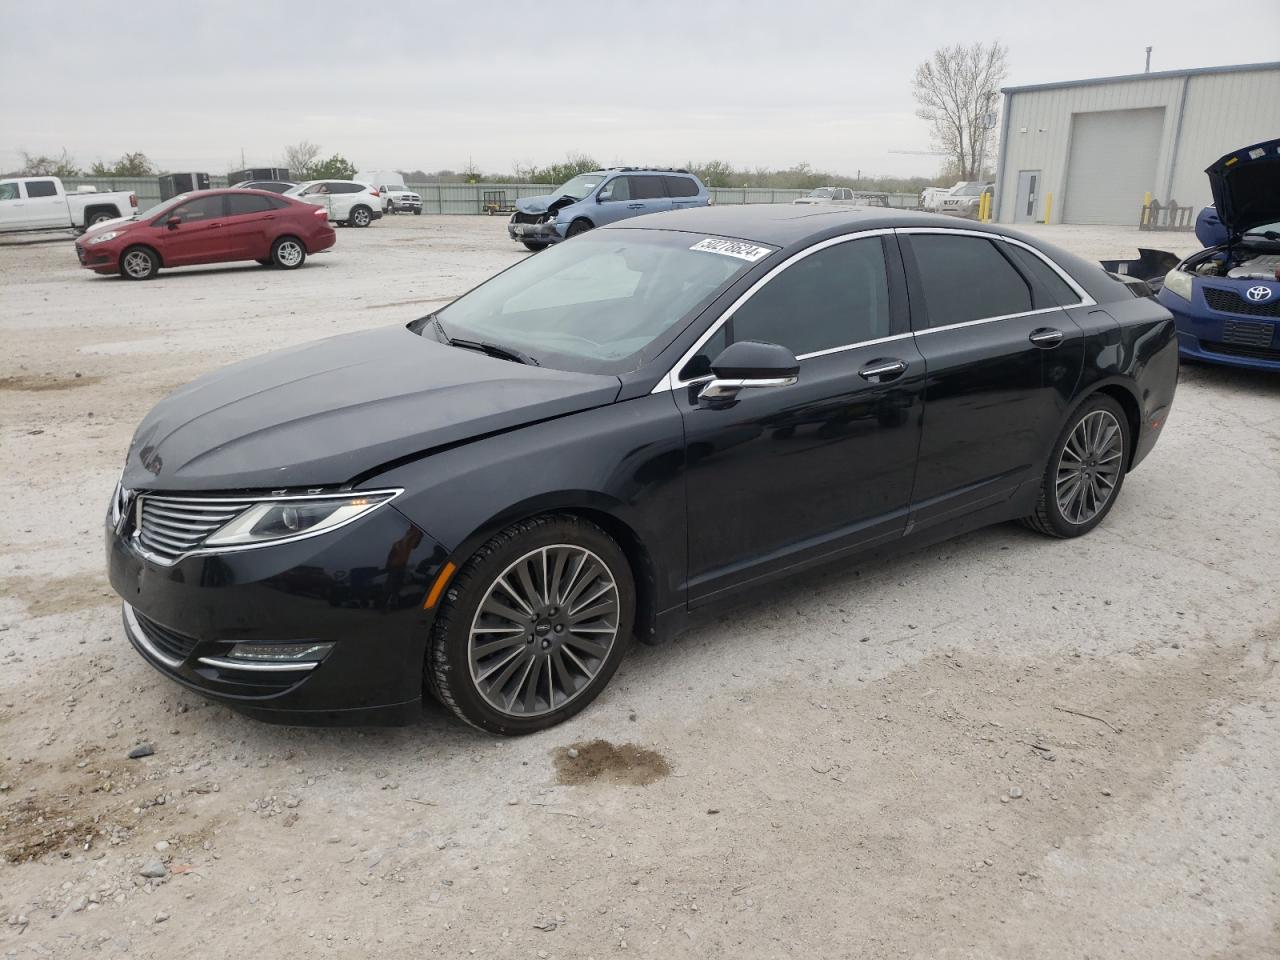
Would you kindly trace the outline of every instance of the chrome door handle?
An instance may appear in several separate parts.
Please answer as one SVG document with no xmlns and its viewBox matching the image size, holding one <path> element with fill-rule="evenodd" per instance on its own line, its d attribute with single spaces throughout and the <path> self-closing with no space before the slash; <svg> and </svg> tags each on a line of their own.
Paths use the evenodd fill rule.
<svg viewBox="0 0 1280 960">
<path fill-rule="evenodd" d="M 895 378 L 907 370 L 907 363 L 900 360 L 885 360 L 883 361 L 873 361 L 859 370 L 859 376 L 867 380 L 881 382 Z"/>
<path fill-rule="evenodd" d="M 644 203 L 632 203 L 627 205 L 629 209 L 644 209 Z"/>
<path fill-rule="evenodd" d="M 1054 328 L 1038 328 L 1030 333 L 1028 338 L 1030 342 L 1040 347 L 1053 347 L 1058 345 L 1064 339 L 1064 335 L 1062 331 Z"/>
</svg>

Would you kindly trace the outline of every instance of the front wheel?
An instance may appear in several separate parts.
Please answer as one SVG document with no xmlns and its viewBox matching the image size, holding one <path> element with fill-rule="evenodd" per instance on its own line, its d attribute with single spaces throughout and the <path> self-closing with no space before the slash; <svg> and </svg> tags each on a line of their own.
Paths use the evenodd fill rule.
<svg viewBox="0 0 1280 960">
<path fill-rule="evenodd" d="M 271 254 L 272 262 L 281 269 L 290 270 L 300 267 L 306 259 L 306 252 L 302 242 L 295 237 L 287 236 L 277 239 L 273 244 Z"/>
<path fill-rule="evenodd" d="M 155 277 L 160 267 L 159 257 L 154 250 L 143 246 L 136 246 L 125 249 L 120 258 L 119 265 L 120 274 L 132 280 L 146 280 Z"/>
<path fill-rule="evenodd" d="M 589 231 L 593 226 L 589 221 L 580 219 L 573 222 L 568 228 L 566 232 L 566 237 L 570 238 Z"/>
<path fill-rule="evenodd" d="M 1123 483 L 1132 442 L 1127 417 L 1117 401 L 1104 394 L 1094 394 L 1077 407 L 1062 430 L 1047 464 L 1035 513 L 1022 521 L 1029 527 L 1050 536 L 1065 538 L 1081 536 L 1096 527 L 1113 507 Z"/>
<path fill-rule="evenodd" d="M 413 210 L 413 214 L 416 216 L 422 213 L 421 207 L 415 207 Z"/>
<path fill-rule="evenodd" d="M 356 227 L 368 227 L 372 220 L 372 214 L 370 209 L 365 206 L 358 206 L 353 208 L 350 214 L 350 224 Z"/>
<path fill-rule="evenodd" d="M 585 708 L 607 684 L 630 644 L 635 607 L 635 590 L 628 560 L 618 544 L 595 524 L 574 516 L 544 515 L 513 525 L 491 539 L 466 562 L 450 584 L 432 630 L 425 667 L 426 687 L 461 720 L 488 732 L 503 735 L 527 734 L 558 724 Z"/>
<path fill-rule="evenodd" d="M 523 245 L 531 252 L 537 252 L 546 248 L 549 244 L 545 242 L 535 241 L 523 241 Z"/>
</svg>

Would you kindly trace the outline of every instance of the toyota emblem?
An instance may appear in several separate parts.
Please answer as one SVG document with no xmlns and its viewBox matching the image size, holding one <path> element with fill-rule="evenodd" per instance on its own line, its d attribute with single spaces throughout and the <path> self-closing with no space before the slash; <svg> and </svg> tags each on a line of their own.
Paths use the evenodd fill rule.
<svg viewBox="0 0 1280 960">
<path fill-rule="evenodd" d="M 1271 298 L 1272 294 L 1272 290 L 1266 286 L 1259 285 L 1251 287 L 1247 290 L 1246 295 L 1249 300 L 1253 302 L 1263 302 Z"/>
</svg>

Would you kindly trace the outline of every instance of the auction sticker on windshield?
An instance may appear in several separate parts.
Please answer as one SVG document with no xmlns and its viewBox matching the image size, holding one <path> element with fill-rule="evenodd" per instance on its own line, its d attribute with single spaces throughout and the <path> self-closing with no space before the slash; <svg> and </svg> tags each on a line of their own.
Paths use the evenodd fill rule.
<svg viewBox="0 0 1280 960">
<path fill-rule="evenodd" d="M 753 263 L 758 261 L 772 252 L 771 249 L 740 241 L 710 238 L 701 241 L 693 245 L 689 250 L 715 253 L 740 259 Z"/>
</svg>

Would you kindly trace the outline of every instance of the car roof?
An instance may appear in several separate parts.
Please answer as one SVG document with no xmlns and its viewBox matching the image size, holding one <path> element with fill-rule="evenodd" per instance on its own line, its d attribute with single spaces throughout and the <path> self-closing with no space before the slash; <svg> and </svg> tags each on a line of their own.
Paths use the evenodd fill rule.
<svg viewBox="0 0 1280 960">
<path fill-rule="evenodd" d="M 688 177 L 697 177 L 693 172 L 682 168 L 664 168 L 642 167 L 621 166 L 600 169 L 587 172 L 591 174 L 630 173 L 683 176 Z"/>
</svg>

